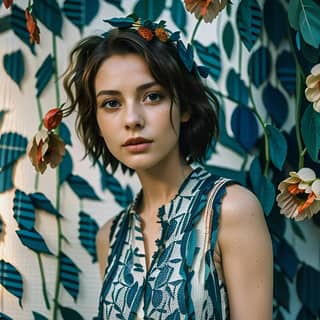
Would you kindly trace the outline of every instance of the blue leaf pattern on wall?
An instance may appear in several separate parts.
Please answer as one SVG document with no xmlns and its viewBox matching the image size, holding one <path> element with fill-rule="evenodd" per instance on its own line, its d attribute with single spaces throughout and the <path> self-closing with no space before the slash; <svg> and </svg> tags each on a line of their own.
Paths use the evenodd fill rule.
<svg viewBox="0 0 320 320">
<path fill-rule="evenodd" d="M 36 209 L 40 209 L 52 214 L 56 216 L 62 217 L 61 213 L 55 208 L 51 202 L 43 193 L 38 192 L 34 193 L 28 194 L 33 204 Z"/>
<path fill-rule="evenodd" d="M 266 47 L 259 47 L 258 49 L 253 52 L 249 59 L 248 68 L 248 73 L 250 81 L 254 84 L 256 88 L 259 88 L 268 78 L 271 72 L 271 65 L 272 61 L 271 54 L 268 48 Z"/>
<path fill-rule="evenodd" d="M 43 238 L 36 230 L 32 229 L 30 230 L 17 230 L 16 232 L 20 239 L 23 244 L 30 249 L 38 253 L 44 253 L 49 255 L 53 255 L 51 251 L 50 251 Z"/>
<path fill-rule="evenodd" d="M 72 146 L 71 135 L 70 131 L 66 124 L 63 122 L 61 122 L 59 126 L 59 134 L 62 139 L 66 145 L 68 145 Z M 68 171 L 71 171 L 69 172 L 73 171 L 69 169 Z"/>
<path fill-rule="evenodd" d="M 256 42 L 261 32 L 262 26 L 262 13 L 260 8 L 256 0 L 243 0 L 239 3 L 236 20 L 239 33 L 241 40 L 249 51 L 250 51 Z"/>
<path fill-rule="evenodd" d="M 160 16 L 165 8 L 166 0 L 148 1 L 150 0 L 140 0 L 138 1 L 137 1 L 134 7 L 133 12 L 137 14 L 140 18 L 144 19 L 157 20 Z"/>
<path fill-rule="evenodd" d="M 187 17 L 185 9 L 182 2 L 180 1 L 172 1 L 171 8 L 170 6 L 170 11 L 171 17 L 177 28 L 183 32 L 183 34 L 186 34 L 186 23 Z"/>
<path fill-rule="evenodd" d="M 37 312 L 33 311 L 32 313 L 33 313 L 34 320 L 48 320 L 48 318 L 44 316 Z"/>
<path fill-rule="evenodd" d="M 78 296 L 79 290 L 79 274 L 80 270 L 76 265 L 66 254 L 62 253 L 61 259 L 60 270 L 60 278 L 64 287 L 74 300 L 76 302 Z"/>
<path fill-rule="evenodd" d="M 6 72 L 11 78 L 20 87 L 22 79 L 23 79 L 25 70 L 24 65 L 24 58 L 21 50 L 19 50 L 12 53 L 4 55 L 4 67 Z"/>
<path fill-rule="evenodd" d="M 275 124 L 278 128 L 281 128 L 285 122 L 288 116 L 288 103 L 285 97 L 281 91 L 275 87 L 274 87 L 270 84 L 268 84 L 263 90 L 262 97 L 264 105 L 264 106 L 268 112 Z"/>
<path fill-rule="evenodd" d="M 36 0 L 38 1 L 34 1 L 33 6 L 34 13 L 35 15 L 53 34 L 62 37 L 61 33 L 63 22 L 62 15 L 58 4 L 56 0 Z"/>
<path fill-rule="evenodd" d="M 49 54 L 45 59 L 42 64 L 37 71 L 35 75 L 36 77 L 36 86 L 37 92 L 36 96 L 39 98 L 46 87 L 52 77 L 53 73 L 53 63 L 52 56 Z"/>
<path fill-rule="evenodd" d="M 295 63 L 293 55 L 289 52 L 289 51 L 285 50 L 278 55 L 276 63 L 276 70 L 277 76 L 279 79 L 282 85 L 288 94 L 293 95 L 296 91 L 296 74 Z"/>
<path fill-rule="evenodd" d="M 13 203 L 14 218 L 15 218 L 20 228 L 26 229 L 30 230 L 33 229 L 35 222 L 35 209 L 32 202 L 31 198 L 21 190 L 18 189 L 15 191 L 15 195 Z"/>
<path fill-rule="evenodd" d="M 79 214 L 80 219 L 79 222 L 79 239 L 82 245 L 90 255 L 92 257 L 92 261 L 93 263 L 97 261 L 96 244 L 96 235 L 99 228 L 99 227 L 96 221 L 86 213 L 82 211 Z"/>
<path fill-rule="evenodd" d="M 16 5 L 14 4 L 12 5 L 11 18 L 11 22 L 12 28 L 14 32 L 30 49 L 33 54 L 35 54 L 35 48 L 34 44 L 30 44 L 30 37 L 28 32 L 25 26 L 26 26 L 26 20 L 24 10 L 23 10 Z"/>
<path fill-rule="evenodd" d="M 60 170 L 59 171 L 59 180 L 60 184 L 63 184 L 71 174 L 73 169 L 73 163 L 72 158 L 67 149 L 66 152 L 64 156 L 62 161 L 59 166 Z"/>
<path fill-rule="evenodd" d="M 12 294 L 18 298 L 20 306 L 22 307 L 23 287 L 23 282 L 21 274 L 19 272 L 14 266 L 2 259 L 0 261 L 0 284 L 5 288 Z"/>
<path fill-rule="evenodd" d="M 7 169 L 3 171 L 0 170 L 0 193 L 12 189 L 14 185 L 13 184 L 12 178 L 13 172 L 13 166 L 9 166 L 5 168 Z"/>
<path fill-rule="evenodd" d="M 0 319 L 3 320 L 13 320 L 13 319 L 1 312 L 0 313 Z"/>
<path fill-rule="evenodd" d="M 104 1 L 113 5 L 119 9 L 119 10 L 123 12 L 125 11 L 121 4 L 122 0 L 106 0 Z"/>
<path fill-rule="evenodd" d="M 94 190 L 89 184 L 88 182 L 81 177 L 77 175 L 74 175 L 70 174 L 67 179 L 69 185 L 74 192 L 80 199 L 85 198 L 95 200 L 100 200 L 99 198 L 96 194 Z"/>
<path fill-rule="evenodd" d="M 232 114 L 231 121 L 231 127 L 235 137 L 238 142 L 249 152 L 255 145 L 257 141 L 258 137 L 258 125 L 257 120 L 251 109 L 247 107 L 241 106 L 235 109 Z"/>
<path fill-rule="evenodd" d="M 67 307 L 64 307 L 60 305 L 59 307 L 63 320 L 84 320 L 84 319 L 77 311 Z"/>
<path fill-rule="evenodd" d="M 81 34 L 83 30 L 83 27 L 90 24 L 90 23 L 96 15 L 99 9 L 99 0 L 65 0 L 63 6 L 63 10 L 66 16 L 70 21 L 73 24 L 80 30 Z"/>
<path fill-rule="evenodd" d="M 209 67 L 209 74 L 214 78 L 212 79 L 218 80 L 220 77 L 222 67 L 221 66 L 221 57 L 220 48 L 216 45 L 218 44 L 213 43 L 208 46 L 203 46 L 200 42 L 196 41 L 194 41 L 194 45 L 197 53 L 201 62 L 207 67 Z"/>
<path fill-rule="evenodd" d="M 233 69 L 232 69 L 228 72 L 226 82 L 226 87 L 228 92 L 228 96 L 233 100 L 238 103 L 238 105 L 248 106 L 249 95 L 248 92 L 248 88 L 244 81 L 241 79 L 241 75 L 238 73 Z"/>
<path fill-rule="evenodd" d="M 27 140 L 26 138 L 19 134 L 14 132 L 7 132 L 9 133 L 5 133 L 0 136 L 0 171 L 5 170 L 7 166 L 11 166 L 16 160 L 26 152 Z"/>
</svg>

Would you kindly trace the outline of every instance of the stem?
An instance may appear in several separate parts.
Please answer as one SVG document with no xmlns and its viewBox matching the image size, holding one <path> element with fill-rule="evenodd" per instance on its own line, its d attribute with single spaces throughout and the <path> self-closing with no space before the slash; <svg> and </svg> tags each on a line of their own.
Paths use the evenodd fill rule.
<svg viewBox="0 0 320 320">
<path fill-rule="evenodd" d="M 266 124 L 263 120 L 256 107 L 255 102 L 253 98 L 252 91 L 252 87 L 250 83 L 249 88 L 249 92 L 250 100 L 252 104 L 252 110 L 256 116 L 263 129 L 264 133 L 264 137 L 265 153 L 265 159 L 264 176 L 267 176 L 269 168 L 270 158 L 269 141 L 268 132 L 267 134 Z"/>
<path fill-rule="evenodd" d="M 191 45 L 193 44 L 195 37 L 195 36 L 197 32 L 199 27 L 202 20 L 202 17 L 200 17 L 197 22 L 192 33 L 192 35 L 190 41 Z"/>
<path fill-rule="evenodd" d="M 298 167 L 299 169 L 303 168 L 304 164 L 304 160 L 305 150 L 303 147 L 303 145 L 300 128 L 301 107 L 302 95 L 302 78 L 301 71 L 299 66 L 297 66 L 296 69 L 296 78 L 297 84 L 296 88 L 297 88 L 296 95 L 296 99 L 295 120 L 295 124 L 296 122 L 295 130 L 299 153 L 299 160 Z"/>
<path fill-rule="evenodd" d="M 301 111 L 302 101 L 303 81 L 304 77 L 299 62 L 295 53 L 294 47 L 291 36 L 290 31 L 288 31 L 288 37 L 291 50 L 292 53 L 294 57 L 296 69 L 296 97 L 295 120 L 295 130 L 298 147 L 299 157 L 298 167 L 299 169 L 303 168 L 304 164 L 304 158 L 306 151 L 303 144 L 301 134 L 300 123 Z"/>
<path fill-rule="evenodd" d="M 36 102 L 37 100 L 37 105 L 38 113 L 40 121 L 38 128 L 38 130 L 40 130 L 42 126 L 43 122 L 43 115 L 41 103 L 39 97 L 37 97 Z"/>
<path fill-rule="evenodd" d="M 40 269 L 41 280 L 42 284 L 42 291 L 44 298 L 47 309 L 50 310 L 50 305 L 47 293 L 46 283 L 45 278 L 44 272 L 43 265 L 41 257 L 42 256 L 38 253 L 37 252 L 38 261 Z"/>
<path fill-rule="evenodd" d="M 57 231 L 58 235 L 57 250 L 57 260 L 56 273 L 55 290 L 54 297 L 53 316 L 52 320 L 57 320 L 57 316 L 59 303 L 60 281 L 60 270 L 61 260 L 62 240 L 63 236 L 62 235 L 62 229 L 60 217 L 57 217 Z M 60 107 L 60 96 L 58 78 L 58 70 L 57 55 L 56 38 L 54 34 L 52 36 L 53 58 L 53 66 L 55 83 L 56 99 L 56 105 Z M 60 170 L 58 165 L 56 172 L 56 208 L 59 212 L 60 204 Z M 59 127 L 55 130 L 59 133 Z"/>
</svg>

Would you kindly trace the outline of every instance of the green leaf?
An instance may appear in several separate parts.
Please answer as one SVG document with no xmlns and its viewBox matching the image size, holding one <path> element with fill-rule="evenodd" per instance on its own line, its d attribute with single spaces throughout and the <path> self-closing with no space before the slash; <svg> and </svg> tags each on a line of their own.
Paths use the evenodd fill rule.
<svg viewBox="0 0 320 320">
<path fill-rule="evenodd" d="M 300 31 L 305 42 L 309 44 L 315 48 L 319 48 L 320 44 L 320 6 L 316 4 L 313 0 L 303 0 L 303 7 L 300 12 L 299 19 L 299 23 Z"/>
<path fill-rule="evenodd" d="M 14 3 L 11 10 L 11 26 L 14 32 L 30 49 L 33 54 L 35 54 L 35 45 L 30 43 L 30 37 L 29 33 L 26 28 L 26 20 L 24 10 L 23 10 L 16 5 Z"/>
<path fill-rule="evenodd" d="M 7 15 L 0 18 L 0 33 L 3 33 L 11 29 L 11 26 L 10 15 Z"/>
<path fill-rule="evenodd" d="M 63 21 L 61 12 L 58 4 L 56 0 L 34 0 L 33 3 L 33 8 L 35 16 L 50 30 L 53 34 L 61 37 L 61 33 Z"/>
<path fill-rule="evenodd" d="M 288 15 L 289 23 L 292 28 L 296 30 L 298 30 L 299 26 L 299 15 L 301 11 L 301 7 L 300 0 L 290 0 L 288 7 Z"/>
<path fill-rule="evenodd" d="M 30 230 L 26 230 L 20 229 L 22 230 L 17 230 L 16 232 L 20 239 L 23 244 L 30 249 L 38 253 L 44 253 L 49 255 L 53 255 L 51 251 L 49 249 L 43 238 L 35 229 Z"/>
<path fill-rule="evenodd" d="M 172 4 L 170 9 L 171 17 L 173 21 L 178 28 L 180 30 L 184 33 L 182 34 L 186 34 L 186 22 L 187 18 L 186 11 L 182 2 L 180 1 L 172 1 Z"/>
<path fill-rule="evenodd" d="M 84 320 L 84 318 L 76 311 L 70 308 L 66 307 L 64 307 L 60 305 L 59 307 L 63 320 Z"/>
<path fill-rule="evenodd" d="M 155 1 L 151 0 L 139 0 L 136 4 L 133 10 L 133 12 L 143 19 L 149 19 L 153 21 L 157 20 L 160 16 L 165 8 L 166 1 L 164 0 L 159 0 Z"/>
<path fill-rule="evenodd" d="M 285 161 L 287 153 L 287 143 L 285 138 L 283 134 L 275 127 L 271 125 L 267 125 L 266 129 L 269 138 L 270 158 L 273 164 L 280 170 L 282 170 L 283 165 Z"/>
<path fill-rule="evenodd" d="M 262 14 L 261 9 L 256 0 L 242 0 L 238 6 L 237 15 L 237 25 L 240 37 L 241 40 L 249 51 L 251 50 L 258 38 L 261 32 L 262 28 Z"/>
<path fill-rule="evenodd" d="M 266 215 L 269 214 L 273 206 L 275 198 L 275 190 L 274 186 L 270 180 L 266 177 L 261 174 L 261 167 L 258 158 L 255 158 L 252 163 L 250 169 L 249 173 L 251 182 L 253 189 L 253 191 L 261 203 L 263 209 Z"/>
<path fill-rule="evenodd" d="M 36 96 L 39 98 L 43 91 L 46 87 L 50 80 L 53 74 L 53 60 L 50 54 L 49 54 L 44 61 L 40 67 L 37 71 L 35 77 L 36 75 L 36 86 L 37 92 Z"/>
<path fill-rule="evenodd" d="M 34 311 L 33 310 L 32 314 L 33 312 L 34 320 L 47 320 L 49 319 L 39 313 Z"/>
<path fill-rule="evenodd" d="M 18 50 L 14 52 L 13 53 L 4 55 L 3 61 L 5 70 L 6 72 L 11 78 L 20 87 L 22 79 L 23 79 L 24 75 L 24 58 L 21 50 Z"/>
<path fill-rule="evenodd" d="M 9 263 L 3 260 L 0 260 L 0 285 L 1 285 L 8 290 L 8 291 L 19 299 L 19 304 L 22 308 L 23 286 L 23 280 L 21 275 L 15 267 Z"/>
<path fill-rule="evenodd" d="M 302 117 L 301 124 L 301 130 L 303 141 L 312 160 L 316 162 L 320 163 L 319 157 L 320 143 L 320 113 L 316 112 L 310 104 L 305 111 Z"/>
<path fill-rule="evenodd" d="M 232 54 L 234 46 L 234 41 L 235 37 L 232 25 L 230 21 L 228 21 L 225 26 L 223 30 L 223 46 L 225 51 L 228 58 L 231 59 Z"/>
<path fill-rule="evenodd" d="M 63 11 L 72 24 L 74 24 L 80 31 L 81 34 L 85 25 L 89 25 L 92 20 L 96 15 L 99 9 L 99 3 L 97 0 L 91 1 L 93 0 L 65 0 L 63 6 Z"/>
</svg>

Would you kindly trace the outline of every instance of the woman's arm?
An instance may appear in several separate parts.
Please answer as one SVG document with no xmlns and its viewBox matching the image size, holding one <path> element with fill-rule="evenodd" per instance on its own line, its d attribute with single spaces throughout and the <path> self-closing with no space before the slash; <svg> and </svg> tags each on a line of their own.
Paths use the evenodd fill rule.
<svg viewBox="0 0 320 320">
<path fill-rule="evenodd" d="M 103 279 L 105 272 L 105 271 L 107 264 L 107 258 L 109 250 L 109 240 L 110 230 L 112 225 L 113 219 L 111 219 L 105 223 L 99 230 L 97 233 L 96 238 L 96 243 L 97 255 L 99 266 L 100 274 L 102 278 Z"/>
<path fill-rule="evenodd" d="M 273 279 L 273 264 L 272 243 L 261 207 L 255 196 L 248 190 L 238 185 L 227 186 L 227 192 L 223 200 L 221 211 L 221 217 L 218 241 L 222 259 L 222 266 L 229 299 L 231 320 L 268 320 L 272 319 Z"/>
</svg>

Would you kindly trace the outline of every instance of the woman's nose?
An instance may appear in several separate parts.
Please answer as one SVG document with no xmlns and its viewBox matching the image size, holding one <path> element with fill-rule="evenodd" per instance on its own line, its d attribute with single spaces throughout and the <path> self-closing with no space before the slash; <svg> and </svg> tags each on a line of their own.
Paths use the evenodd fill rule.
<svg viewBox="0 0 320 320">
<path fill-rule="evenodd" d="M 143 111 L 141 107 L 138 103 L 131 103 L 133 104 L 129 104 L 126 106 L 125 119 L 125 128 L 128 129 L 140 129 L 144 127 L 145 123 L 145 121 Z"/>
</svg>

